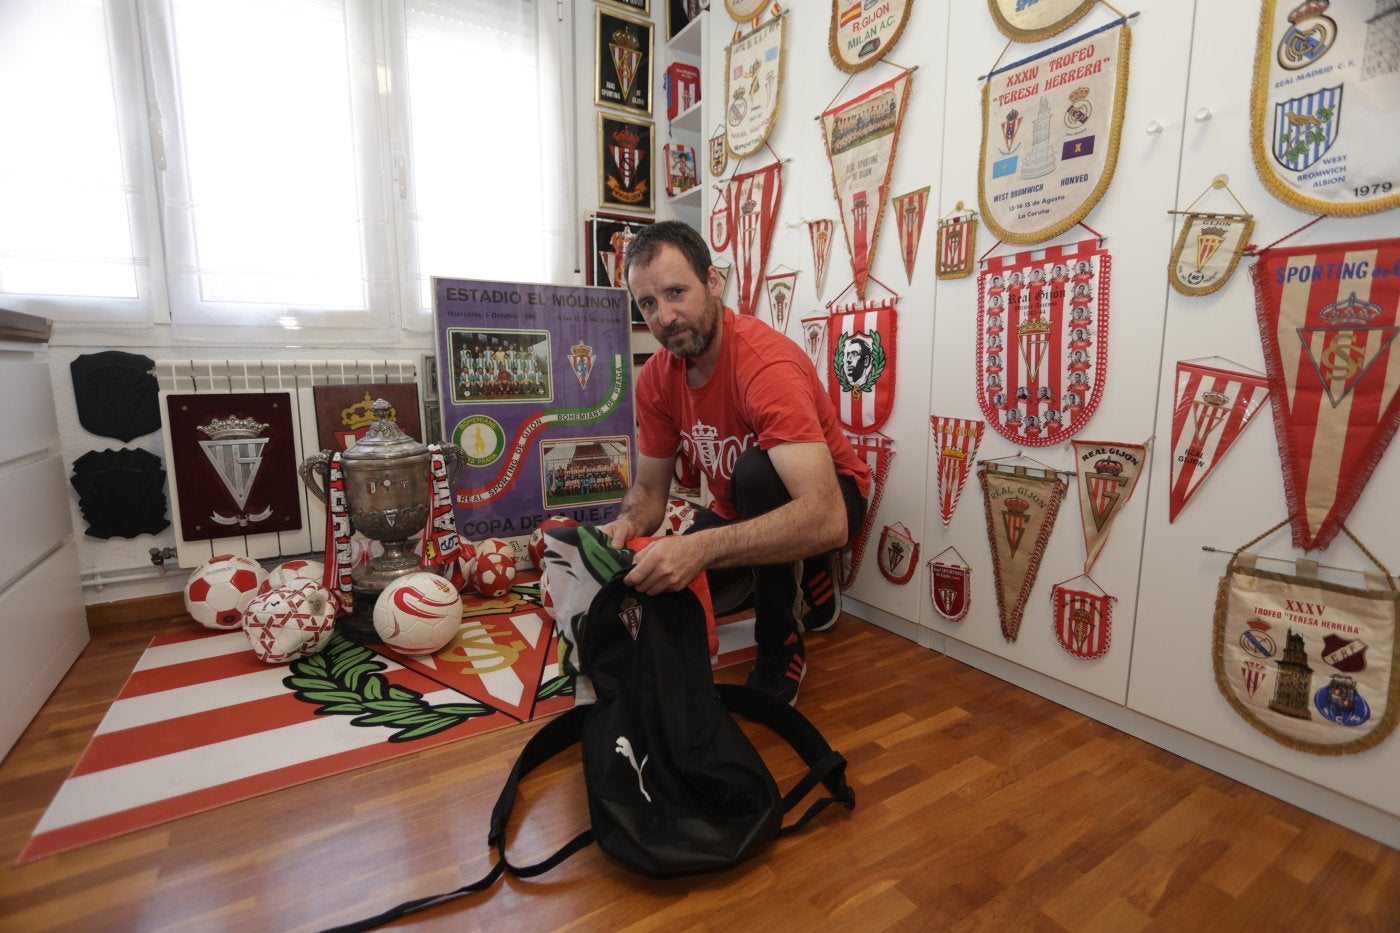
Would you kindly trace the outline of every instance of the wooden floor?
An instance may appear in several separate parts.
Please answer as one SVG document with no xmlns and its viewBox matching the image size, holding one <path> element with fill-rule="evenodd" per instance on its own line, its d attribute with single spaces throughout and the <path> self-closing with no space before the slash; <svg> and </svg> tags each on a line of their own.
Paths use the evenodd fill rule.
<svg viewBox="0 0 1400 933">
<path fill-rule="evenodd" d="M 848 616 L 831 633 L 809 637 L 809 672 L 799 705 L 849 759 L 857 810 L 829 810 L 796 838 L 782 840 L 752 863 L 719 875 L 655 883 L 621 869 L 592 847 L 533 883 L 506 880 L 489 893 L 434 909 L 398 926 L 432 930 L 680 929 L 1003 930 L 1400 930 L 1400 853 Z M 14 859 L 152 635 L 182 622 L 165 619 L 97 625 L 88 649 L 0 768 L 0 930 L 152 930 L 241 931 L 311 930 L 360 918 L 411 897 L 451 889 L 486 872 L 487 815 L 516 752 L 535 727 L 517 727 L 294 788 L 13 868 Z M 532 778 L 519 807 L 512 856 L 523 861 L 549 853 L 585 824 L 576 758 Z M 754 734 L 782 785 L 798 772 L 796 757 Z"/>
</svg>

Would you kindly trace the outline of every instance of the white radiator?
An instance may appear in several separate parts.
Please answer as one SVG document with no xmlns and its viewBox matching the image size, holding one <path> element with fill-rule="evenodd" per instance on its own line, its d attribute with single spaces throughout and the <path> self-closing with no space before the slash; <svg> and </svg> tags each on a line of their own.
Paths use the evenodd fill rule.
<svg viewBox="0 0 1400 933">
<path fill-rule="evenodd" d="M 168 393 L 290 391 L 293 397 L 295 458 L 298 464 L 318 449 L 313 386 L 413 382 L 418 378 L 418 368 L 412 360 L 268 360 L 160 360 L 155 365 L 163 412 Z M 168 424 L 162 424 L 167 476 L 170 485 L 169 504 L 177 536 L 177 561 L 180 568 L 194 568 L 216 554 L 235 553 L 266 561 L 310 554 L 320 555 L 324 550 L 326 514 L 323 504 L 297 480 L 302 511 L 302 527 L 296 531 L 245 535 L 207 540 L 185 541 L 180 534 L 178 499 Z M 420 399 L 432 388 L 419 386 Z"/>
</svg>

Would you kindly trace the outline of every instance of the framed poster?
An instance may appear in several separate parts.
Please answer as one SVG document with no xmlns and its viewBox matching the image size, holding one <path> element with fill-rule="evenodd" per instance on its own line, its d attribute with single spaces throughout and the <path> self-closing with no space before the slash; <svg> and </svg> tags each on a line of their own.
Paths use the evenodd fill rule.
<svg viewBox="0 0 1400 933">
<path fill-rule="evenodd" d="M 649 15 L 650 11 L 650 4 L 651 0 L 603 0 L 603 2 L 610 3 L 634 11 L 639 14 L 645 15 Z"/>
<path fill-rule="evenodd" d="M 598 125 L 600 206 L 650 214 L 654 211 L 653 182 L 653 124 L 599 112 Z"/>
<path fill-rule="evenodd" d="M 671 41 L 681 32 L 709 6 L 708 0 L 667 0 L 667 41 Z"/>
<path fill-rule="evenodd" d="M 650 221 L 619 215 L 596 212 L 585 220 L 585 249 L 587 260 L 585 267 L 585 284 L 589 285 L 625 288 L 622 270 L 624 252 L 627 244 L 637 231 L 649 225 Z M 631 324 L 641 326 L 646 326 L 639 309 L 629 298 Z"/>
<path fill-rule="evenodd" d="M 376 420 L 371 411 L 376 400 L 383 399 L 390 403 L 389 418 L 395 421 L 402 432 L 415 440 L 424 441 L 419 412 L 419 393 L 416 383 L 373 383 L 333 386 L 314 386 L 312 390 L 316 416 L 318 449 L 344 452 L 355 446 L 367 433 Z"/>
<path fill-rule="evenodd" d="M 652 24 L 613 13 L 599 6 L 596 10 L 595 89 L 595 103 L 647 114 L 651 113 L 651 86 L 653 30 Z"/>
</svg>

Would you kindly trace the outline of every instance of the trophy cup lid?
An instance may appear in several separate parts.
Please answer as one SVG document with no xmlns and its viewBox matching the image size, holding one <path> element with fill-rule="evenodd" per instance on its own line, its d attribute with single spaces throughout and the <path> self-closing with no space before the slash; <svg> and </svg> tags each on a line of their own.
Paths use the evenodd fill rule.
<svg viewBox="0 0 1400 933">
<path fill-rule="evenodd" d="M 342 461 L 395 460 L 426 455 L 429 448 L 403 432 L 389 415 L 393 405 L 383 398 L 375 401 L 371 410 L 376 420 L 365 435 L 352 447 L 342 455 Z"/>
</svg>

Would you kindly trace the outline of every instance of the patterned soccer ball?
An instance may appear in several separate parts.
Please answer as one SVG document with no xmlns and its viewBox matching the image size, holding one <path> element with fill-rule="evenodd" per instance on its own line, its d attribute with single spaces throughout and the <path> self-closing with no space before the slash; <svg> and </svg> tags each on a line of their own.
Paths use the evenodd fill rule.
<svg viewBox="0 0 1400 933">
<path fill-rule="evenodd" d="M 475 562 L 473 579 L 477 591 L 482 595 L 489 598 L 500 598 L 508 594 L 517 574 L 516 563 L 512 555 L 495 551 L 478 555 Z"/>
<path fill-rule="evenodd" d="M 548 517 L 532 531 L 527 548 L 528 557 L 537 569 L 543 569 L 543 556 L 545 547 L 544 532 L 552 528 L 571 527 L 577 527 L 580 523 L 573 519 L 566 516 L 557 515 Z"/>
<path fill-rule="evenodd" d="M 556 619 L 556 612 L 551 588 L 549 580 L 548 565 L 541 567 L 541 574 L 539 582 L 540 590 L 540 605 L 551 620 Z"/>
<path fill-rule="evenodd" d="M 330 640 L 336 617 L 335 604 L 318 580 L 295 579 L 288 584 L 274 588 L 253 598 L 245 611 L 242 626 L 254 653 L 263 661 L 276 664 L 288 662 L 317 653 Z"/>
<path fill-rule="evenodd" d="M 475 552 L 478 557 L 488 553 L 501 553 L 510 556 L 513 560 L 516 555 L 513 545 L 501 538 L 489 538 L 478 542 L 475 546 Z"/>
<path fill-rule="evenodd" d="M 678 498 L 672 498 L 667 503 L 662 525 L 658 533 L 664 535 L 682 535 L 694 523 L 697 513 L 696 507 L 689 501 Z"/>
<path fill-rule="evenodd" d="M 324 566 L 321 562 L 310 560 L 295 559 L 284 562 L 271 571 L 268 578 L 269 586 L 273 589 L 291 585 L 296 581 L 310 580 L 315 581 L 318 585 L 322 583 L 324 576 Z"/>
<path fill-rule="evenodd" d="M 451 641 L 459 626 L 462 616 L 462 600 L 450 582 L 434 573 L 416 572 L 398 578 L 384 589 L 376 601 L 373 612 L 373 623 L 382 643 L 407 655 L 426 655 L 438 651 Z"/>
<path fill-rule="evenodd" d="M 200 624 L 211 629 L 226 630 L 239 628 L 248 605 L 254 597 L 269 590 L 267 571 L 256 561 L 246 556 L 227 554 L 214 557 L 200 566 L 191 574 L 184 591 L 186 611 Z"/>
</svg>

